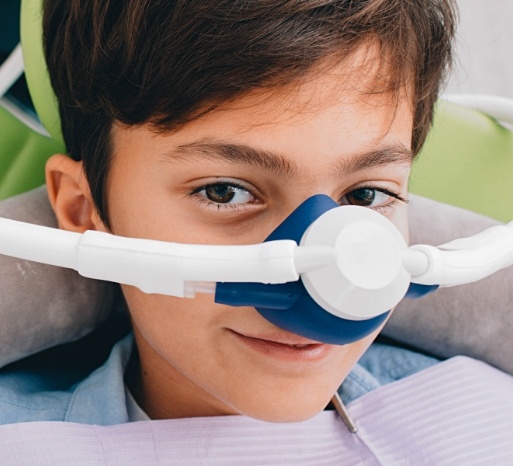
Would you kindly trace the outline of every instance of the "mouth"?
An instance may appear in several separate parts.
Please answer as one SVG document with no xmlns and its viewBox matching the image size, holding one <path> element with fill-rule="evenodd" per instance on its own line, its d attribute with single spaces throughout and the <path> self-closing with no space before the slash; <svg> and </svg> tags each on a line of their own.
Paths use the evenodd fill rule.
<svg viewBox="0 0 513 466">
<path fill-rule="evenodd" d="M 284 360 L 288 362 L 313 362 L 321 360 L 331 352 L 334 346 L 314 341 L 292 334 L 279 333 L 260 335 L 252 335 L 239 333 L 233 330 L 229 329 L 229 331 L 236 339 L 247 347 L 259 353 L 275 359 Z"/>
</svg>

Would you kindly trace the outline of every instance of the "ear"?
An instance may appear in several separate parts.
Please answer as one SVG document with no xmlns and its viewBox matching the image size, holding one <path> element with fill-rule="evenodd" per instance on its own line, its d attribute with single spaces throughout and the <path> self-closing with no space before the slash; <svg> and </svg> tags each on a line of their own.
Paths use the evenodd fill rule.
<svg viewBox="0 0 513 466">
<path fill-rule="evenodd" d="M 49 200 L 55 213 L 60 228 L 81 233 L 90 229 L 106 231 L 95 209 L 90 190 L 83 168 L 83 163 L 61 154 L 51 156 L 46 165 L 46 181 Z"/>
</svg>

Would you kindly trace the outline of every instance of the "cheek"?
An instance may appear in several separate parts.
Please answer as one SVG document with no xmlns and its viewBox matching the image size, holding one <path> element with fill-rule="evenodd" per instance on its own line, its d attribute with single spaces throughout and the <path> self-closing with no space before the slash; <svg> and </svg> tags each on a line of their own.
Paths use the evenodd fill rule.
<svg viewBox="0 0 513 466">
<path fill-rule="evenodd" d="M 401 233 L 405 239 L 408 244 L 409 242 L 409 235 L 408 218 L 406 214 L 403 215 L 402 214 L 396 223 L 395 223 Z"/>
<path fill-rule="evenodd" d="M 128 305 L 141 359 L 145 359 L 145 363 L 158 368 L 162 375 L 166 374 L 178 380 L 182 379 L 182 374 L 201 385 L 203 381 L 211 378 L 210 368 L 216 365 L 222 357 L 218 343 L 222 330 L 226 324 L 218 305 L 214 304 L 211 296 L 204 296 L 194 299 L 177 298 L 158 295 L 147 295 L 131 287 L 122 287 Z"/>
<path fill-rule="evenodd" d="M 407 206 L 399 206 L 392 211 L 387 217 L 395 226 L 400 232 L 405 239 L 408 244 L 409 240 L 409 232 L 408 219 Z"/>
<path fill-rule="evenodd" d="M 146 294 L 133 287 L 127 286 L 121 286 L 129 309 L 131 318 L 133 323 L 153 346 L 157 346 L 171 342 L 180 342 L 200 333 L 206 328 L 216 323 L 216 313 L 214 309 L 213 298 L 207 294 L 193 300 L 152 294 Z"/>
</svg>

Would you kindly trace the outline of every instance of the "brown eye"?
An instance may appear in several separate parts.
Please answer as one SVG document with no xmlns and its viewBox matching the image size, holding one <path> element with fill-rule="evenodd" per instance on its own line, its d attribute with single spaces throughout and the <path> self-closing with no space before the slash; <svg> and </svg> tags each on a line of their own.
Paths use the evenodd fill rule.
<svg viewBox="0 0 513 466">
<path fill-rule="evenodd" d="M 235 197 L 236 191 L 239 188 L 234 188 L 233 186 L 222 184 L 218 184 L 214 185 L 211 185 L 205 188 L 205 196 L 211 201 L 217 203 L 227 203 L 231 201 Z"/>
<path fill-rule="evenodd" d="M 224 205 L 242 205 L 256 202 L 255 198 L 247 189 L 234 183 L 220 182 L 203 186 L 194 191 L 194 194 L 203 198 L 215 204 Z"/>
<path fill-rule="evenodd" d="M 365 207 L 369 207 L 373 205 L 374 201 L 376 200 L 377 194 L 381 194 L 383 197 L 387 197 L 383 193 L 379 193 L 374 189 L 366 188 L 363 188 L 352 191 L 345 196 L 348 204 L 353 205 Z"/>
<path fill-rule="evenodd" d="M 340 205 L 351 205 L 379 209 L 391 206 L 392 205 L 397 202 L 408 202 L 399 195 L 382 188 L 362 187 L 363 188 L 358 188 L 351 191 L 341 198 L 339 202 Z"/>
</svg>

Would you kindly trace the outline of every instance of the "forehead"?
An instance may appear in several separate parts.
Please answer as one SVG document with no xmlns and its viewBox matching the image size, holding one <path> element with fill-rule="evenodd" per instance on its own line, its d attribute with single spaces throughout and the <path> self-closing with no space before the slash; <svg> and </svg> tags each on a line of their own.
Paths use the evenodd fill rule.
<svg viewBox="0 0 513 466">
<path fill-rule="evenodd" d="M 318 157 L 359 153 L 372 150 L 382 144 L 395 145 L 399 144 L 410 150 L 413 121 L 413 113 L 409 90 L 405 86 L 395 89 L 375 46 L 362 46 L 352 55 L 338 62 L 333 59 L 319 64 L 302 79 L 286 87 L 263 90 L 256 90 L 230 102 L 224 103 L 211 112 L 170 133 L 165 133 L 143 126 L 153 137 L 153 142 L 171 146 L 168 152 L 179 146 L 205 140 L 213 141 L 220 140 L 243 144 L 261 149 L 299 157 L 309 153 L 311 163 Z M 126 135 L 126 131 L 117 134 L 122 140 Z"/>
</svg>

